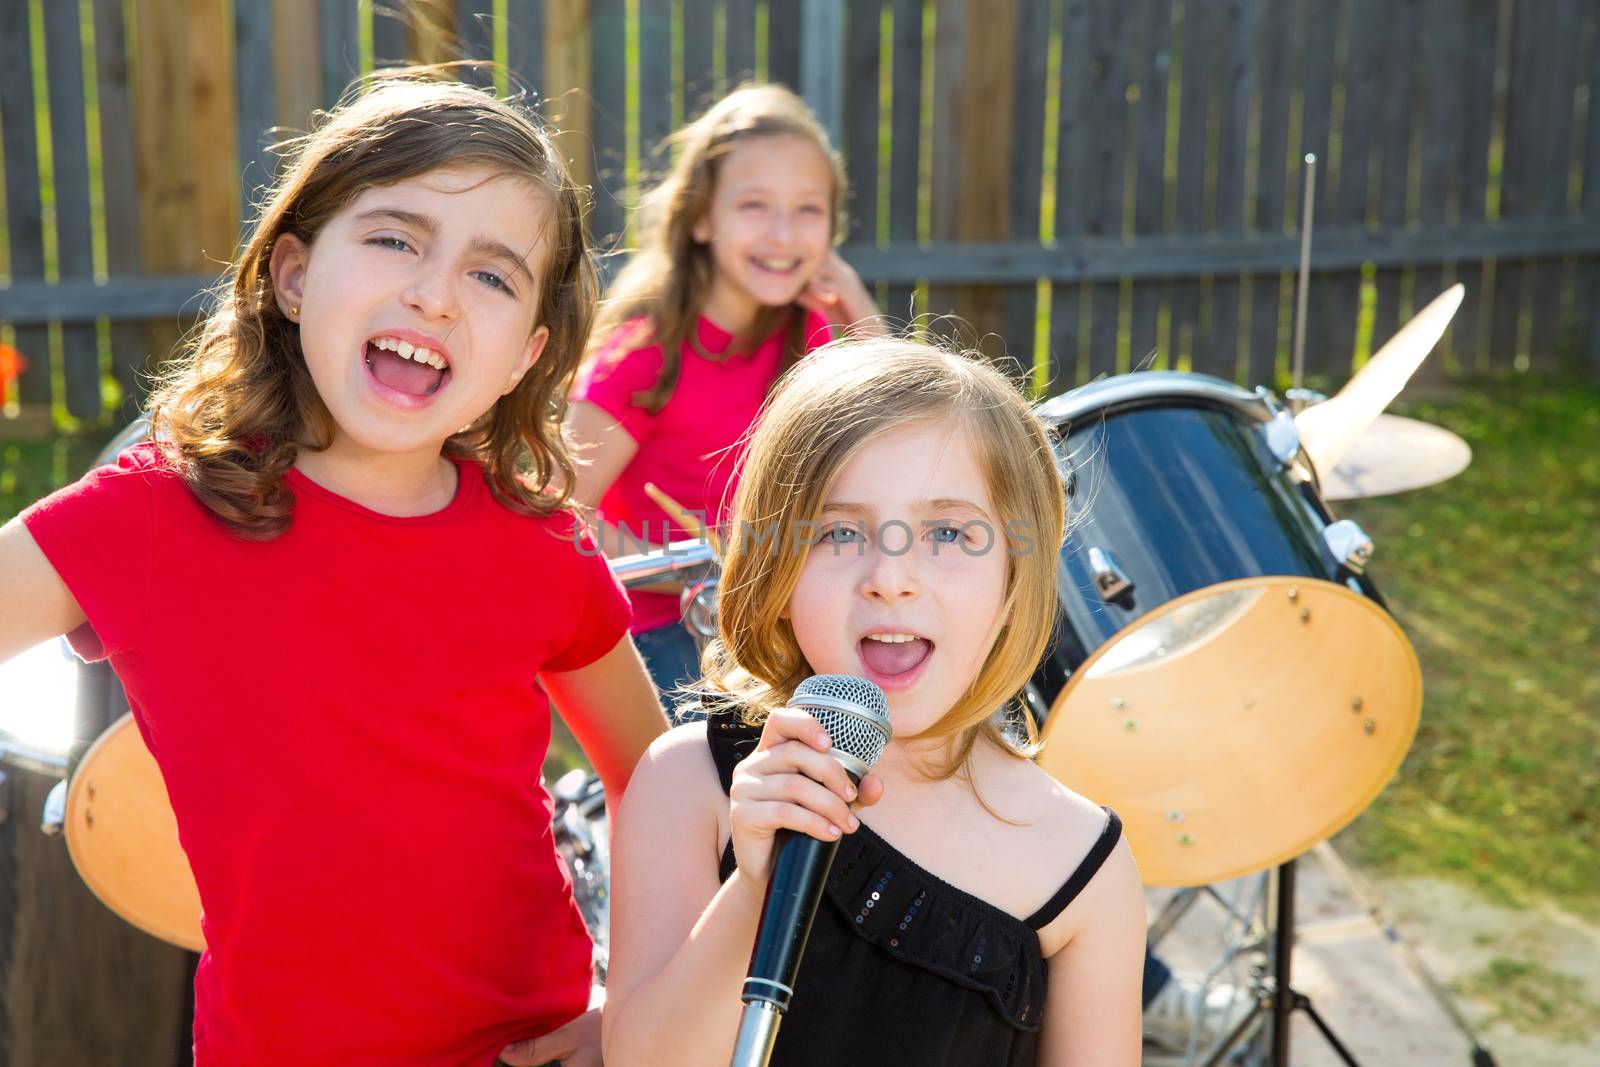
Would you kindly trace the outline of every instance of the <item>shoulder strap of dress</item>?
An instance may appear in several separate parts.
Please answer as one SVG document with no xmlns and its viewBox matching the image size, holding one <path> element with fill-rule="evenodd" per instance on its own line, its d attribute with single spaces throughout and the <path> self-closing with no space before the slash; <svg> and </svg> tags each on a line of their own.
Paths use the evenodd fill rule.
<svg viewBox="0 0 1600 1067">
<path fill-rule="evenodd" d="M 753 751 L 760 738 L 760 730 L 743 722 L 732 702 L 725 702 L 720 706 L 702 701 L 706 716 L 707 741 L 724 792 L 728 793 L 731 789 L 733 771 L 737 764 Z"/>
<path fill-rule="evenodd" d="M 1107 821 L 1099 836 L 1085 857 L 1051 899 L 1026 920 L 1028 926 L 1036 930 L 1042 929 L 1055 919 L 1076 897 L 1092 879 L 1110 854 L 1121 835 L 1121 822 L 1116 813 L 1106 807 Z"/>
</svg>

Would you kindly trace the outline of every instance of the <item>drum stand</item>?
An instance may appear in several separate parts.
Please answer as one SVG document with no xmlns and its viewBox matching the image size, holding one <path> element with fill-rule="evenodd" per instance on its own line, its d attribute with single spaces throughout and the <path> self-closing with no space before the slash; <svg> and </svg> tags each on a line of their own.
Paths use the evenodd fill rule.
<svg viewBox="0 0 1600 1067">
<path fill-rule="evenodd" d="M 1228 1034 L 1205 1062 L 1203 1067 L 1216 1067 L 1249 1030 L 1263 1011 L 1270 1012 L 1272 1017 L 1270 1056 L 1271 1067 L 1289 1067 L 1289 1026 L 1294 1010 L 1304 1011 L 1340 1059 L 1350 1067 L 1361 1067 L 1315 1008 L 1308 997 L 1290 985 L 1291 961 L 1294 937 L 1295 860 L 1291 859 L 1277 867 L 1275 915 L 1273 938 L 1273 973 L 1270 979 L 1260 978 L 1256 989 L 1257 1001 L 1245 1018 Z"/>
</svg>

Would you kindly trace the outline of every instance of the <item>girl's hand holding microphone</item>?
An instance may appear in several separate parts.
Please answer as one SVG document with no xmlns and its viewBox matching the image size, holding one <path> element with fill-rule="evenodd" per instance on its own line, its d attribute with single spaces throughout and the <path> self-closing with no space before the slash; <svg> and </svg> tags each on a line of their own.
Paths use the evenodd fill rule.
<svg viewBox="0 0 1600 1067">
<path fill-rule="evenodd" d="M 783 707 L 769 714 L 755 751 L 735 767 L 731 788 L 731 832 L 739 876 L 760 896 L 764 891 L 773 866 L 775 832 L 784 828 L 829 842 L 857 829 L 860 823 L 852 811 L 878 802 L 884 788 L 878 777 L 868 774 L 857 787 L 831 753 L 831 742 L 821 723 L 806 711 Z"/>
</svg>

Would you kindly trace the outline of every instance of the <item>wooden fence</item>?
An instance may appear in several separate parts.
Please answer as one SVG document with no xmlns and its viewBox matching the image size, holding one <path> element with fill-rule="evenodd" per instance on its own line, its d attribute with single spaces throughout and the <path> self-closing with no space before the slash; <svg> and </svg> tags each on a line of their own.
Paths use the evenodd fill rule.
<svg viewBox="0 0 1600 1067">
<path fill-rule="evenodd" d="M 1287 359 L 1304 152 L 1320 157 L 1307 368 L 1335 386 L 1410 313 L 1451 281 L 1465 281 L 1469 296 L 1431 372 L 1600 370 L 1600 114 L 1589 89 L 1600 82 L 1600 5 L 1560 0 L 420 0 L 393 17 L 364 0 L 5 0 L 0 3 L 0 200 L 0 381 L 7 380 L 0 435 L 44 434 L 126 418 L 152 359 L 167 353 L 231 254 L 254 192 L 271 172 L 271 128 L 300 129 L 362 69 L 400 59 L 493 58 L 542 97 L 573 161 L 595 188 L 594 233 L 614 244 L 664 134 L 747 76 L 797 86 L 836 136 L 853 181 L 846 253 L 896 317 L 955 315 L 987 350 L 1020 358 L 1047 392 L 1154 362 L 1252 383 L 1282 383 Z"/>
</svg>

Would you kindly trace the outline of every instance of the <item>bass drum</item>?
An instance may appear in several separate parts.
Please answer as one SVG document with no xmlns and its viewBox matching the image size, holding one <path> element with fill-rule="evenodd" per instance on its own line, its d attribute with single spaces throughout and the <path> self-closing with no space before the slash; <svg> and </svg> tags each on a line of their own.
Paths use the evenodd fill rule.
<svg viewBox="0 0 1600 1067">
<path fill-rule="evenodd" d="M 190 1064 L 193 972 L 197 957 L 129 927 L 99 902 L 78 877 L 63 843 L 39 832 L 44 823 L 59 825 L 57 816 L 47 814 L 49 798 L 83 750 L 121 711 L 121 689 L 105 664 L 82 666 L 61 641 L 52 641 L 0 665 L 0 770 L 4 775 L 4 818 L 0 828 L 0 1025 L 0 1063 L 39 1065 L 99 1064 L 138 1067 Z"/>
<path fill-rule="evenodd" d="M 1065 784 L 1119 811 L 1146 885 L 1202 885 L 1258 871 L 1296 856 L 1349 823 L 1387 784 L 1412 741 L 1421 707 L 1420 672 L 1414 652 L 1364 570 L 1372 544 L 1352 521 L 1335 521 L 1318 494 L 1315 472 L 1300 452 L 1293 419 L 1269 394 L 1194 374 L 1144 372 L 1111 378 L 1043 403 L 1038 413 L 1057 429 L 1071 523 L 1061 557 L 1058 640 L 1034 678 L 1029 704 L 1042 725 L 1041 765 Z"/>
</svg>

